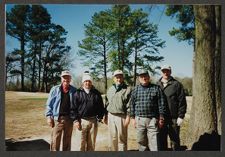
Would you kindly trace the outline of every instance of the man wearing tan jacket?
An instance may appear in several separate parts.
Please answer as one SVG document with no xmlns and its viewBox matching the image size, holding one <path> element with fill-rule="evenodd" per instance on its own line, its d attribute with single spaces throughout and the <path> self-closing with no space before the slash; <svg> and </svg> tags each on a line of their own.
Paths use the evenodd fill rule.
<svg viewBox="0 0 225 157">
<path fill-rule="evenodd" d="M 126 151 L 127 149 L 127 137 L 128 135 L 127 130 L 129 123 L 130 119 L 129 114 L 129 103 L 131 91 L 131 88 L 126 85 L 124 81 L 124 78 L 123 73 L 121 70 L 117 70 L 113 73 L 114 79 L 114 84 L 109 89 L 107 93 L 107 99 L 106 103 L 108 114 L 108 120 L 109 140 L 109 150 L 112 151 Z"/>
</svg>

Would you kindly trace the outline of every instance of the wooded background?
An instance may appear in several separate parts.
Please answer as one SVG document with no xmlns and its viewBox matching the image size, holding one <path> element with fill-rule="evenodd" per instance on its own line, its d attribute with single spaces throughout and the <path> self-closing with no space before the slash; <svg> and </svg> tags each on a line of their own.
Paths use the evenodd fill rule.
<svg viewBox="0 0 225 157">
<path fill-rule="evenodd" d="M 177 78 L 184 84 L 187 95 L 193 95 L 193 101 L 189 129 L 189 137 L 186 142 L 192 146 L 193 150 L 201 150 L 220 149 L 221 121 L 221 38 L 221 6 L 217 5 L 167 5 L 165 11 L 166 15 L 176 19 L 180 27 L 172 29 L 169 33 L 180 41 L 185 41 L 194 46 L 193 71 L 193 78 Z M 157 36 L 157 25 L 149 22 L 147 13 L 140 9 L 132 11 L 128 5 L 113 5 L 111 9 L 95 13 L 89 23 L 85 24 L 85 38 L 79 41 L 79 50 L 78 54 L 82 57 L 84 65 L 90 66 L 90 71 L 102 93 L 105 93 L 109 84 L 108 72 L 120 69 L 126 73 L 125 78 L 128 84 L 135 86 L 136 82 L 136 76 L 138 69 L 145 68 L 149 70 L 153 76 L 159 67 L 154 67 L 155 63 L 162 61 L 165 58 L 159 54 L 159 49 L 163 49 L 167 42 Z M 62 70 L 69 69 L 74 58 L 71 58 L 70 46 L 66 44 L 66 30 L 61 26 L 51 22 L 51 16 L 43 6 L 39 5 L 16 5 L 10 11 L 6 13 L 6 28 L 7 34 L 17 39 L 20 43 L 20 48 L 6 54 L 6 89 L 26 91 L 41 91 L 48 92 L 50 88 L 60 82 L 60 74 Z M 131 62 L 131 56 L 135 59 Z"/>
</svg>

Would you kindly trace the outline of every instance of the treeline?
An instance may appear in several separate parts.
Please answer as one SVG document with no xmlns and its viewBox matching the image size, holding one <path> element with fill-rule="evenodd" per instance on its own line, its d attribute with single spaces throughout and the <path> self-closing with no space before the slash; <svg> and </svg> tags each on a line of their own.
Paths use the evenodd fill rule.
<svg viewBox="0 0 225 157">
<path fill-rule="evenodd" d="M 53 85 L 57 84 L 60 79 L 60 74 L 63 69 L 68 69 L 70 64 L 71 58 L 70 51 L 71 47 L 66 45 L 66 37 L 67 33 L 65 29 L 61 26 L 57 24 L 51 22 L 51 16 L 48 12 L 47 9 L 40 5 L 15 5 L 10 11 L 6 13 L 6 30 L 8 35 L 18 40 L 20 47 L 17 49 L 15 49 L 11 52 L 7 52 L 6 57 L 6 89 L 20 90 L 25 91 L 41 91 L 48 92 Z"/>
<path fill-rule="evenodd" d="M 159 49 L 165 47 L 165 42 L 157 36 L 158 30 L 157 26 L 149 21 L 148 13 L 146 13 L 141 9 L 131 10 L 130 5 L 113 5 L 111 8 L 104 11 L 96 12 L 89 23 L 84 25 L 85 39 L 78 41 L 79 49 L 78 54 L 83 61 L 83 65 L 90 67 L 90 71 L 96 81 L 101 81 L 104 85 L 104 92 L 106 92 L 108 83 L 107 82 L 108 78 L 107 74 L 117 69 L 123 70 L 126 74 L 126 79 L 129 84 L 135 85 L 136 81 L 136 75 L 139 68 L 145 68 L 154 74 L 156 69 L 160 69 L 155 64 L 163 60 L 163 56 L 159 56 Z M 20 45 L 20 49 L 16 49 L 12 52 L 8 52 L 6 58 L 6 72 L 7 88 L 17 88 L 23 91 L 48 91 L 50 87 L 59 81 L 60 71 L 68 67 L 71 60 L 68 59 L 70 51 L 70 47 L 65 45 L 65 36 L 67 33 L 64 28 L 51 22 L 51 17 L 45 8 L 40 5 L 15 5 L 7 15 L 7 34 L 19 40 Z M 12 85 L 8 80 L 13 80 Z"/>
<path fill-rule="evenodd" d="M 164 41 L 158 37 L 158 27 L 154 24 L 149 21 L 148 13 L 145 12 L 141 9 L 132 10 L 129 5 L 114 5 L 109 9 L 93 14 L 91 21 L 87 24 L 85 24 L 85 38 L 81 41 L 78 42 L 79 47 L 80 49 L 78 53 L 82 59 L 85 66 L 90 66 L 90 71 L 96 80 L 104 80 L 104 85 L 105 93 L 107 88 L 108 72 L 112 72 L 117 69 L 123 70 L 125 74 L 125 78 L 128 83 L 134 85 L 136 84 L 136 75 L 139 68 L 145 68 L 154 74 L 159 67 L 155 66 L 157 62 L 161 61 L 165 58 L 159 55 L 159 50 L 165 46 L 165 41 Z"/>
</svg>

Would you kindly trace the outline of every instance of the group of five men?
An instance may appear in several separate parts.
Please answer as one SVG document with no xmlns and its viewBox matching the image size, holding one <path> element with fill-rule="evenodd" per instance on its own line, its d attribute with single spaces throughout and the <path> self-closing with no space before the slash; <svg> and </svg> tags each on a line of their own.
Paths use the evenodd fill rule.
<svg viewBox="0 0 225 157">
<path fill-rule="evenodd" d="M 107 90 L 105 104 L 100 93 L 93 85 L 93 80 L 89 73 L 84 73 L 82 79 L 82 87 L 78 89 L 70 85 L 71 79 L 71 75 L 69 71 L 63 71 L 61 75 L 61 84 L 52 88 L 47 101 L 46 113 L 47 121 L 52 130 L 50 149 L 52 151 L 60 151 L 61 137 L 63 133 L 62 151 L 67 151 L 71 150 L 71 140 L 73 127 L 75 127 L 80 138 L 79 145 L 79 151 L 94 151 L 95 149 L 96 138 L 98 129 L 98 122 L 102 122 L 108 125 L 109 141 L 109 151 L 127 151 L 128 127 L 130 120 L 136 130 L 138 147 L 139 151 L 144 151 L 148 150 L 155 151 L 168 149 L 167 136 L 169 135 L 171 143 L 171 148 L 174 150 L 180 150 L 180 137 L 179 139 L 180 126 L 185 115 L 187 106 L 183 87 L 181 83 L 174 79 L 171 75 L 171 66 L 164 66 L 161 68 L 162 76 L 156 84 L 151 83 L 149 73 L 145 70 L 141 70 L 138 75 L 140 84 L 134 87 L 133 89 L 124 82 L 124 73 L 120 70 L 116 70 L 113 74 L 114 84 Z"/>
</svg>

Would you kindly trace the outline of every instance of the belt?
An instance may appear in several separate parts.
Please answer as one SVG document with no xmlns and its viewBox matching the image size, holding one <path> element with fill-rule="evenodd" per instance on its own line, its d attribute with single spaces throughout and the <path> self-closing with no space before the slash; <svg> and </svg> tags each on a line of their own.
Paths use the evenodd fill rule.
<svg viewBox="0 0 225 157">
<path fill-rule="evenodd" d="M 108 112 L 112 115 L 119 116 L 123 116 L 127 114 L 123 113 L 112 113 Z"/>
<path fill-rule="evenodd" d="M 82 117 L 81 119 L 89 120 L 94 119 L 96 119 L 96 116 L 91 116 L 93 117 Z"/>
</svg>

